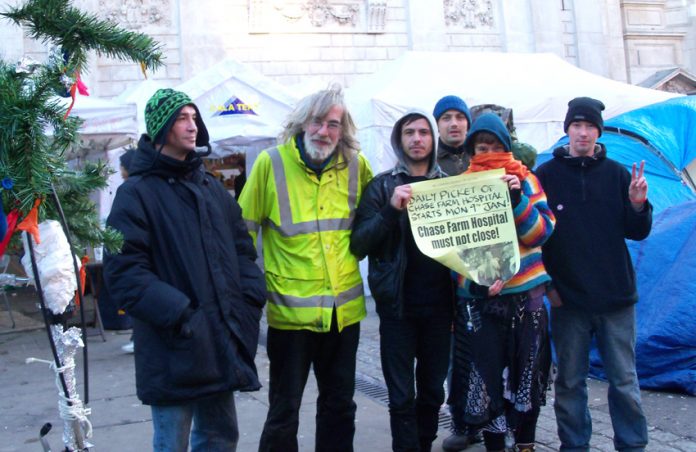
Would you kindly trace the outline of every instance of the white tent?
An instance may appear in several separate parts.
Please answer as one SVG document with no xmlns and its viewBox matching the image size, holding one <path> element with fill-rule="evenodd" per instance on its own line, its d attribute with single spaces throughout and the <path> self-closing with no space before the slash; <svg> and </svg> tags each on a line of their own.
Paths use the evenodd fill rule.
<svg viewBox="0 0 696 452">
<path fill-rule="evenodd" d="M 175 88 L 187 93 L 197 105 L 209 132 L 214 156 L 221 157 L 233 152 L 244 152 L 251 155 L 247 159 L 248 166 L 259 151 L 274 144 L 284 121 L 298 99 L 281 85 L 251 68 L 230 58 L 221 62 Z"/>
<path fill-rule="evenodd" d="M 79 130 L 81 140 L 78 149 L 73 150 L 67 159 L 83 158 L 90 154 L 100 155 L 106 151 L 127 145 L 138 136 L 138 128 L 136 118 L 136 103 L 130 103 L 78 95 L 70 113 L 70 117 L 78 117 L 84 121 Z M 71 102 L 71 98 L 57 98 L 67 109 Z"/>
<path fill-rule="evenodd" d="M 391 129 L 398 118 L 411 109 L 416 108 L 430 113 L 438 99 L 446 95 L 454 94 L 464 99 L 470 107 L 479 104 L 497 104 L 513 109 L 518 138 L 533 145 L 541 152 L 563 135 L 563 123 L 569 99 L 579 96 L 589 96 L 602 100 L 606 106 L 605 119 L 636 108 L 675 97 L 675 94 L 643 88 L 611 80 L 582 70 L 551 54 L 530 54 L 471 52 L 407 52 L 401 57 L 385 64 L 381 70 L 358 81 L 348 91 L 349 106 L 360 131 L 359 135 L 363 150 L 376 172 L 392 167 L 394 159 L 390 144 Z"/>
<path fill-rule="evenodd" d="M 158 89 L 167 87 L 164 84 L 156 80 L 148 79 L 142 81 L 139 83 L 131 86 L 113 100 L 115 101 L 125 103 L 132 103 L 136 105 L 137 119 L 138 135 L 146 132 L 144 113 L 145 107 L 147 102 L 150 98 Z"/>
</svg>

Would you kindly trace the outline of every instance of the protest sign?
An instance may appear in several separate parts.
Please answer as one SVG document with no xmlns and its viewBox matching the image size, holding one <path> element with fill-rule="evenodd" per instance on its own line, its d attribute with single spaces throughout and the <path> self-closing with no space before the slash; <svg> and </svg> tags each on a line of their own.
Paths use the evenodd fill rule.
<svg viewBox="0 0 696 452">
<path fill-rule="evenodd" d="M 421 252 L 479 284 L 489 286 L 497 279 L 508 280 L 519 270 L 519 251 L 513 213 L 507 184 L 500 179 L 505 173 L 503 169 L 497 169 L 410 184 L 412 188 L 412 198 L 408 206 L 408 213 L 414 239 Z"/>
</svg>

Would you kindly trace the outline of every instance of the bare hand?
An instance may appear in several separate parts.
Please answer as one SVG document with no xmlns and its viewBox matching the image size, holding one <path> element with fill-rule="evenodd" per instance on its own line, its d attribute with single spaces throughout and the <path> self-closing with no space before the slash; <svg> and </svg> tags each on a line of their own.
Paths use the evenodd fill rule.
<svg viewBox="0 0 696 452">
<path fill-rule="evenodd" d="M 648 186 L 647 181 L 644 176 L 644 171 L 645 161 L 643 160 L 640 164 L 638 171 L 636 171 L 637 167 L 636 163 L 633 163 L 632 169 L 631 180 L 629 187 L 629 199 L 632 205 L 636 210 L 640 210 L 647 199 L 647 194 Z"/>
<path fill-rule="evenodd" d="M 521 188 L 521 183 L 519 179 L 516 175 L 506 174 L 501 177 L 501 179 L 507 183 L 510 190 L 520 190 Z"/>
<path fill-rule="evenodd" d="M 407 206 L 412 196 L 412 190 L 410 185 L 402 185 L 396 187 L 390 201 L 391 205 L 398 210 L 404 210 Z"/>
<path fill-rule="evenodd" d="M 563 305 L 560 295 L 556 289 L 548 287 L 546 291 L 546 296 L 548 299 L 552 307 L 559 307 Z"/>
<path fill-rule="evenodd" d="M 488 289 L 488 296 L 491 297 L 498 295 L 502 290 L 504 285 L 503 281 L 499 279 L 497 279 Z"/>
</svg>

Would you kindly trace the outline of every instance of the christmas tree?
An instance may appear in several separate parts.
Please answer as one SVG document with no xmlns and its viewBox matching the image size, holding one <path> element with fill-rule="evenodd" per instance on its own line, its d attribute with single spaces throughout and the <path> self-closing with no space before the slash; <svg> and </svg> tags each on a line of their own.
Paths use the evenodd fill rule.
<svg viewBox="0 0 696 452">
<path fill-rule="evenodd" d="M 51 47 L 47 62 L 37 63 L 24 59 L 15 65 L 0 60 L 0 177 L 2 183 L 2 204 L 7 215 L 8 231 L 4 246 L 16 228 L 33 232 L 37 223 L 46 219 L 59 219 L 60 207 L 64 211 L 73 244 L 77 249 L 104 244 L 109 251 L 119 250 L 122 238 L 115 230 L 101 228 L 95 205 L 89 198 L 90 192 L 104 187 L 111 170 L 103 163 L 89 163 L 80 171 L 71 170 L 66 164 L 65 153 L 79 142 L 80 119 L 69 115 L 71 107 L 65 108 L 56 95 L 69 96 L 74 100 L 77 95 L 87 91 L 79 76 L 86 73 L 89 52 L 139 64 L 143 71 L 154 70 L 163 64 L 160 45 L 147 35 L 122 29 L 113 23 L 85 13 L 72 6 L 69 0 L 30 0 L 22 6 L 9 9 L 0 15 L 25 29 L 28 35 Z"/>
</svg>

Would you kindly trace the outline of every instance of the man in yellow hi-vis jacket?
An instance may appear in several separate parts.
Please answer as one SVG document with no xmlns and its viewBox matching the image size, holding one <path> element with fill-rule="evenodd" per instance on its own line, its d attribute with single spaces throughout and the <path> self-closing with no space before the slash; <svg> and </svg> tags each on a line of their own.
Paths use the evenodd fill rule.
<svg viewBox="0 0 696 452">
<path fill-rule="evenodd" d="M 267 313 L 268 325 L 267 349 L 270 363 L 269 410 L 260 442 L 259 451 L 297 451 L 298 412 L 309 371 L 313 366 L 319 389 L 316 422 L 316 451 L 352 451 L 356 405 L 353 401 L 355 377 L 355 364 L 359 335 L 359 323 L 366 315 L 363 285 L 356 257 L 349 252 L 351 228 L 356 206 L 372 174 L 369 163 L 359 152 L 355 126 L 345 105 L 340 87 L 335 86 L 302 99 L 289 117 L 279 140 L 282 144 L 262 152 L 255 162 L 239 201 L 250 232 L 255 241 L 261 229 L 268 296 Z"/>
</svg>

